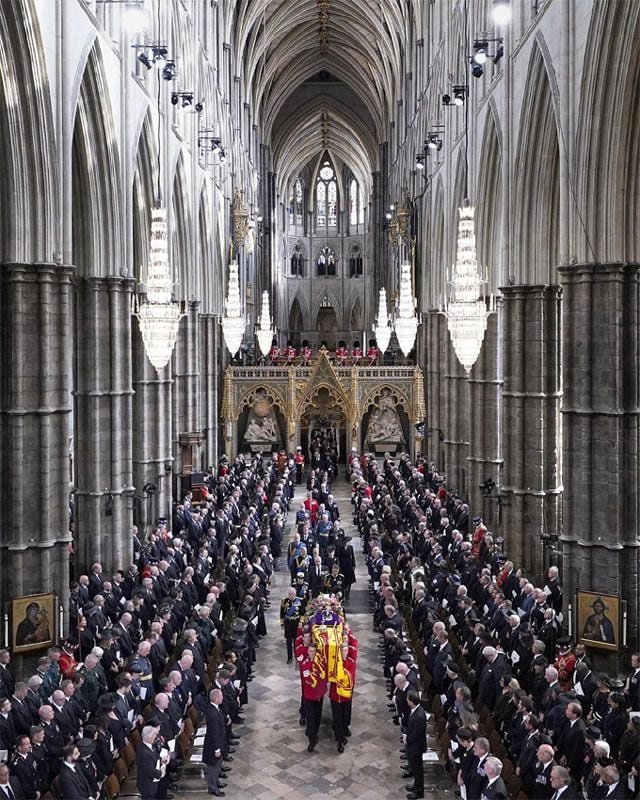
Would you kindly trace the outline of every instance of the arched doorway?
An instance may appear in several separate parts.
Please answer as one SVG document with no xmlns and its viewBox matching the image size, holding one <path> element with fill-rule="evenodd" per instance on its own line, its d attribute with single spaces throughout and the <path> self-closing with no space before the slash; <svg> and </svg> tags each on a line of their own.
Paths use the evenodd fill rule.
<svg viewBox="0 0 640 800">
<path fill-rule="evenodd" d="M 336 333 L 338 326 L 337 318 L 335 310 L 331 305 L 323 305 L 318 312 L 316 327 L 319 342 L 325 340 L 329 350 L 335 350 L 337 344 Z"/>
</svg>

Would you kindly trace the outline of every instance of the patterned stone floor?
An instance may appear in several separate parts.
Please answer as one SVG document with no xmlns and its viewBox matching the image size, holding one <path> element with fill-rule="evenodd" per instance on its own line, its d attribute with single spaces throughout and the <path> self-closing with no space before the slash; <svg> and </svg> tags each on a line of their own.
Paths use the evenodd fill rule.
<svg viewBox="0 0 640 800">
<path fill-rule="evenodd" d="M 330 705 L 326 700 L 319 744 L 314 753 L 307 753 L 307 740 L 298 722 L 300 686 L 296 663 L 287 666 L 285 644 L 279 624 L 279 603 L 288 585 L 288 571 L 276 572 L 267 619 L 268 635 L 261 640 L 255 667 L 255 678 L 249 687 L 249 704 L 245 712 L 246 724 L 233 729 L 242 734 L 227 781 L 226 796 L 235 800 L 273 800 L 299 797 L 314 800 L 331 797 L 371 800 L 405 798 L 405 781 L 401 777 L 398 749 L 401 745 L 399 728 L 391 723 L 378 649 L 380 638 L 372 629 L 368 601 L 368 582 L 356 529 L 352 525 L 348 483 L 342 479 L 333 486 L 346 533 L 352 536 L 358 564 L 357 577 L 347 609 L 351 625 L 360 645 L 352 721 L 352 735 L 343 755 L 337 752 L 331 727 Z M 439 764 L 425 764 L 426 798 L 453 797 L 452 785 Z M 206 783 L 200 778 L 199 763 L 191 763 L 187 769 L 175 797 L 185 800 L 206 794 Z"/>
</svg>

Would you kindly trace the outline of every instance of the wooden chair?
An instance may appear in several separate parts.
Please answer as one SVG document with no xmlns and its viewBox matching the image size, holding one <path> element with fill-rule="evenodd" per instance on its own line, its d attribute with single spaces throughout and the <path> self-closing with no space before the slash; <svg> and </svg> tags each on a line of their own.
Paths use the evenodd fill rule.
<svg viewBox="0 0 640 800">
<path fill-rule="evenodd" d="M 123 750 L 121 755 L 126 765 L 128 770 L 130 771 L 136 762 L 136 752 L 134 746 L 131 744 L 127 744 Z"/>
<path fill-rule="evenodd" d="M 51 792 L 56 800 L 63 800 L 60 785 L 60 781 L 57 775 L 53 780 L 50 788 Z"/>
<path fill-rule="evenodd" d="M 120 790 L 120 782 L 116 774 L 112 773 L 105 780 L 102 787 L 102 791 L 108 800 L 114 800 L 119 796 Z"/>
<path fill-rule="evenodd" d="M 141 731 L 137 728 L 133 728 L 130 735 L 131 743 L 136 751 L 142 742 Z"/>
<path fill-rule="evenodd" d="M 120 784 L 124 783 L 128 775 L 128 769 L 125 760 L 120 756 L 114 763 L 114 774 L 117 778 Z"/>
</svg>

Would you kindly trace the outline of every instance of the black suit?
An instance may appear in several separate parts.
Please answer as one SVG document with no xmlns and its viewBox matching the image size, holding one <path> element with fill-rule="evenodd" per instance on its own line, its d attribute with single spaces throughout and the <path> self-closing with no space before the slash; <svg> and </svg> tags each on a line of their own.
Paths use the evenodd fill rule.
<svg viewBox="0 0 640 800">
<path fill-rule="evenodd" d="M 67 762 L 63 762 L 59 774 L 60 796 L 66 800 L 88 800 L 92 795 L 92 790 L 87 780 L 80 767 L 76 764 L 74 769 L 68 766 Z"/>
<path fill-rule="evenodd" d="M 482 798 L 486 798 L 486 800 L 507 800 L 507 791 L 506 786 L 502 778 L 499 775 L 491 785 L 487 784 L 482 794 Z"/>
<path fill-rule="evenodd" d="M 23 793 L 21 785 L 17 778 L 14 775 L 9 778 L 9 785 L 12 793 L 16 800 L 26 800 L 27 796 Z M 0 800 L 4 800 L 6 798 L 11 796 L 5 789 L 6 784 L 0 787 Z M 34 793 L 33 797 L 35 797 Z"/>
<path fill-rule="evenodd" d="M 485 771 L 484 766 L 488 754 L 481 759 L 477 761 L 473 770 L 470 775 L 469 782 L 465 784 L 466 788 L 467 800 L 480 800 L 483 792 L 488 782 Z"/>
<path fill-rule="evenodd" d="M 15 678 L 10 668 L 4 665 L 0 665 L 0 698 L 5 698 L 9 699 L 13 696 L 15 689 Z"/>
<path fill-rule="evenodd" d="M 551 785 L 550 778 L 551 769 L 556 765 L 554 759 L 546 764 L 542 764 L 542 762 L 537 762 L 534 777 L 534 790 L 529 796 L 534 800 L 550 800 L 555 791 Z"/>
<path fill-rule="evenodd" d="M 226 746 L 226 731 L 224 714 L 220 708 L 212 703 L 208 703 L 205 710 L 206 728 L 205 739 L 203 745 L 203 761 L 207 766 L 207 781 L 209 790 L 217 790 L 219 778 Z M 219 750 L 219 756 L 214 754 Z"/>
<path fill-rule="evenodd" d="M 406 727 L 406 751 L 408 762 L 408 766 L 414 777 L 414 792 L 421 797 L 424 793 L 424 771 L 422 759 L 422 755 L 426 750 L 426 718 L 424 710 L 421 706 L 417 706 L 410 714 L 407 720 Z"/>
<path fill-rule="evenodd" d="M 157 797 L 160 785 L 160 781 L 163 776 L 162 771 L 156 768 L 158 760 L 156 750 L 141 742 L 136 752 L 137 778 L 137 788 L 143 798 L 151 800 Z"/>
<path fill-rule="evenodd" d="M 30 726 L 33 724 L 31 711 L 27 705 L 14 697 L 12 701 L 11 717 L 15 728 L 16 735 L 29 735 Z"/>
<path fill-rule="evenodd" d="M 575 781 L 580 781 L 582 777 L 585 739 L 585 725 L 582 719 L 578 719 L 571 727 L 567 727 L 559 743 L 559 749 L 561 753 L 566 759 L 566 765 Z"/>
</svg>

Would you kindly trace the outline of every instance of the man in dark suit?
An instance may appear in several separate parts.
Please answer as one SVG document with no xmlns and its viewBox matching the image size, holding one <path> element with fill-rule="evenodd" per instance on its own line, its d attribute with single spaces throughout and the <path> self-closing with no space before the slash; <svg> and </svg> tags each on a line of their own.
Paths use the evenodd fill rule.
<svg viewBox="0 0 640 800">
<path fill-rule="evenodd" d="M 80 752 L 77 746 L 73 742 L 65 747 L 64 752 L 64 757 L 58 778 L 59 784 L 59 796 L 65 800 L 95 800 L 95 795 L 93 795 L 89 783 L 77 763 L 80 757 Z"/>
<path fill-rule="evenodd" d="M 0 800 L 5 800 L 5 798 L 9 798 L 11 800 L 22 800 L 25 796 L 21 788 L 21 784 L 15 776 L 10 776 L 9 767 L 4 763 L 0 761 Z"/>
<path fill-rule="evenodd" d="M 558 743 L 558 749 L 562 756 L 563 765 L 567 767 L 573 779 L 578 782 L 582 779 L 585 741 L 585 725 L 582 719 L 582 709 L 579 703 L 569 702 L 565 711 L 568 723 Z"/>
<path fill-rule="evenodd" d="M 7 649 L 0 649 L 0 697 L 11 698 L 15 689 L 15 678 L 9 665 L 11 657 L 10 651 Z"/>
<path fill-rule="evenodd" d="M 473 750 L 476 759 L 473 768 L 469 770 L 469 777 L 465 784 L 467 800 L 480 800 L 481 796 L 488 781 L 485 768 L 486 761 L 489 756 L 490 748 L 489 741 L 483 737 L 477 737 L 474 743 Z"/>
<path fill-rule="evenodd" d="M 507 800 L 507 791 L 505 783 L 501 777 L 501 773 L 503 765 L 501 761 L 497 758 L 491 756 L 486 759 L 485 768 L 487 779 L 487 784 L 482 792 L 481 800 Z"/>
<path fill-rule="evenodd" d="M 625 800 L 627 797 L 626 785 L 621 780 L 620 772 L 617 766 L 613 765 L 609 765 L 603 770 L 602 777 L 603 783 L 607 787 L 607 792 L 606 796 L 607 800 Z"/>
<path fill-rule="evenodd" d="M 424 710 L 420 704 L 420 696 L 414 692 L 410 692 L 407 698 L 410 711 L 406 726 L 406 733 L 404 739 L 409 770 L 414 778 L 413 784 L 406 786 L 408 792 L 407 796 L 408 800 L 413 800 L 424 797 L 424 770 L 422 757 L 426 749 L 426 718 Z"/>
<path fill-rule="evenodd" d="M 528 787 L 532 790 L 526 793 L 534 800 L 549 800 L 555 791 L 551 785 L 551 770 L 556 766 L 553 747 L 549 744 L 542 744 L 538 747 L 537 754 L 537 760 L 533 777 L 533 787 Z"/>
<path fill-rule="evenodd" d="M 143 798 L 153 800 L 157 797 L 160 786 L 160 782 L 166 774 L 166 764 L 160 760 L 154 746 L 158 733 L 158 728 L 147 725 L 142 729 L 142 741 L 136 752 L 137 779 L 136 780 L 138 791 Z"/>
<path fill-rule="evenodd" d="M 569 771 L 561 766 L 554 766 L 551 771 L 551 785 L 554 790 L 551 800 L 583 800 L 583 795 L 572 780 Z"/>
<path fill-rule="evenodd" d="M 11 699 L 11 717 L 14 724 L 16 735 L 28 735 L 33 721 L 31 712 L 25 701 L 28 691 L 27 683 L 19 682 L 16 685 L 13 697 Z"/>
<path fill-rule="evenodd" d="M 324 579 L 322 564 L 322 560 L 320 556 L 315 556 L 313 563 L 310 567 L 307 574 L 310 595 L 314 598 L 318 596 L 322 592 Z"/>
<path fill-rule="evenodd" d="M 207 781 L 209 793 L 218 797 L 226 795 L 223 789 L 226 784 L 219 781 L 226 744 L 226 738 L 225 719 L 221 707 L 223 700 L 222 690 L 215 688 L 209 694 L 209 702 L 206 707 L 205 715 L 206 723 L 206 732 L 203 747 L 203 763 L 207 765 Z"/>
</svg>

